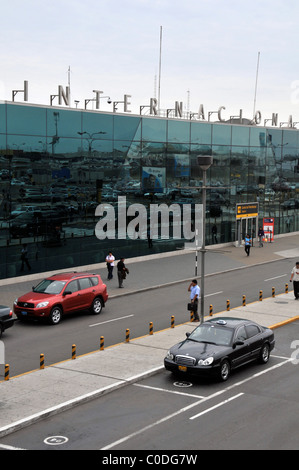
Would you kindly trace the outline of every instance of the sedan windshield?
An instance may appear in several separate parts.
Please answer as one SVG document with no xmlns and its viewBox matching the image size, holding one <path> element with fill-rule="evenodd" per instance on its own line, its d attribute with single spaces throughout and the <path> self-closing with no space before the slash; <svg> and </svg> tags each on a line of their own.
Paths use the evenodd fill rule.
<svg viewBox="0 0 299 470">
<path fill-rule="evenodd" d="M 65 285 L 66 281 L 61 281 L 45 279 L 46 280 L 41 281 L 33 290 L 33 292 L 43 293 L 50 294 L 59 294 L 62 290 Z"/>
<path fill-rule="evenodd" d="M 213 344 L 222 345 L 228 345 L 231 343 L 233 332 L 233 330 L 226 328 L 220 327 L 213 325 L 201 325 L 195 329 L 190 335 L 187 339 L 199 342 L 205 342 Z"/>
</svg>

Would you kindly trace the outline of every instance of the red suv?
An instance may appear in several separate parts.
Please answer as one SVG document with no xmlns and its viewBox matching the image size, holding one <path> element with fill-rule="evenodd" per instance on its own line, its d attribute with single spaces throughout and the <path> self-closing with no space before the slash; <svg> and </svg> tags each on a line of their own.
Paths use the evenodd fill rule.
<svg viewBox="0 0 299 470">
<path fill-rule="evenodd" d="M 47 278 L 42 281 L 28 293 L 16 299 L 14 303 L 14 312 L 18 319 L 33 318 L 46 318 L 52 324 L 58 324 L 64 314 L 66 314 L 78 311 L 89 310 L 95 314 L 100 314 L 107 300 L 108 296 L 106 285 L 102 281 L 100 276 L 96 274 L 84 273 L 61 273 Z"/>
</svg>

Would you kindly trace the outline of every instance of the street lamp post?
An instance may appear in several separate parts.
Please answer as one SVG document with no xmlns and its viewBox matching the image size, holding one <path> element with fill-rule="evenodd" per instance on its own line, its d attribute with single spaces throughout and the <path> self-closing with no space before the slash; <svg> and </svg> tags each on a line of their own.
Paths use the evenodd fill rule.
<svg viewBox="0 0 299 470">
<path fill-rule="evenodd" d="M 200 314 L 200 323 L 202 323 L 204 318 L 204 297 L 205 291 L 204 287 L 205 273 L 205 255 L 206 251 L 205 246 L 206 210 L 206 173 L 208 169 L 209 169 L 213 162 L 213 157 L 209 155 L 197 156 L 197 162 L 200 167 L 203 171 L 203 175 L 202 198 L 202 209 L 203 213 L 202 220 L 203 225 L 202 232 L 202 245 L 200 250 L 201 252 L 201 291 Z"/>
</svg>

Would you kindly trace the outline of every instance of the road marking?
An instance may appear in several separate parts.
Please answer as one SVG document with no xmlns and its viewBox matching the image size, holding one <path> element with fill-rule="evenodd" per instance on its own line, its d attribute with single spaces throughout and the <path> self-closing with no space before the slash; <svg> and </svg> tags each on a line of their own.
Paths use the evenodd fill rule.
<svg viewBox="0 0 299 470">
<path fill-rule="evenodd" d="M 0 447 L 1 449 L 10 450 L 23 450 L 21 451 L 25 450 L 25 449 L 12 446 L 1 444 L 0 443 Z"/>
<path fill-rule="evenodd" d="M 266 279 L 263 281 L 265 282 L 280 278 L 287 276 L 287 274 L 282 274 L 284 275 L 281 275 L 274 277 Z"/>
<path fill-rule="evenodd" d="M 253 379 L 261 375 L 279 367 L 291 361 L 293 359 L 289 358 L 287 360 L 268 368 L 241 381 L 215 393 L 209 396 L 199 400 L 187 406 L 182 408 L 171 414 L 166 416 L 163 418 L 132 433 L 127 435 L 120 439 L 111 443 L 106 446 L 101 448 L 100 450 L 107 450 L 112 448 L 128 440 L 153 428 L 158 425 L 163 423 L 185 412 L 194 407 L 220 395 L 238 386 L 242 385 L 248 381 Z"/>
<path fill-rule="evenodd" d="M 115 321 L 121 320 L 127 318 L 135 316 L 133 315 L 135 314 L 130 314 L 132 315 L 129 315 L 122 317 L 117 318 L 108 320 L 103 322 L 98 323 L 89 325 L 89 327 L 92 327 L 102 325 L 106 323 L 109 323 Z"/>
<path fill-rule="evenodd" d="M 217 408 L 243 395 L 244 395 L 244 393 L 240 393 L 219 403 L 214 406 L 203 411 L 189 418 L 191 420 L 195 419 Z"/>
<path fill-rule="evenodd" d="M 175 394 L 179 395 L 188 396 L 196 398 L 200 398 L 200 399 L 204 398 L 203 396 L 192 394 L 186 393 L 170 390 L 165 389 L 156 387 L 148 386 L 140 384 L 133 384 L 133 385 L 138 387 L 150 389 L 152 390 L 166 392 Z"/>
<path fill-rule="evenodd" d="M 223 292 L 224 291 L 221 291 L 217 292 L 209 294 L 205 294 L 205 297 L 207 297 L 215 295 L 222 294 Z"/>
</svg>

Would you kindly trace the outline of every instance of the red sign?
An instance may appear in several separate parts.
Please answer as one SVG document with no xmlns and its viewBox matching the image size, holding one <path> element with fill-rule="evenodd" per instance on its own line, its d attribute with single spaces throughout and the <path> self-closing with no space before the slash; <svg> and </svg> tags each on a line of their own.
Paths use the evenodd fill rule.
<svg viewBox="0 0 299 470">
<path fill-rule="evenodd" d="M 274 240 L 274 218 L 263 218 L 263 228 L 265 236 L 264 241 L 271 242 Z"/>
</svg>

